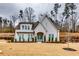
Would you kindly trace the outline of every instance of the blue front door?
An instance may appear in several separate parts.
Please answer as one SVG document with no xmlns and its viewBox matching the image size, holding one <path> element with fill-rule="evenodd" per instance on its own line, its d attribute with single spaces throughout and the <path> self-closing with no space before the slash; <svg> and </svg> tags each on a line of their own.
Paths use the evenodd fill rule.
<svg viewBox="0 0 79 59">
<path fill-rule="evenodd" d="M 43 42 L 43 33 L 42 32 L 38 32 L 37 35 L 37 41 L 39 42 Z"/>
<path fill-rule="evenodd" d="M 43 35 L 38 35 L 37 38 L 38 41 L 41 42 L 43 41 Z"/>
</svg>

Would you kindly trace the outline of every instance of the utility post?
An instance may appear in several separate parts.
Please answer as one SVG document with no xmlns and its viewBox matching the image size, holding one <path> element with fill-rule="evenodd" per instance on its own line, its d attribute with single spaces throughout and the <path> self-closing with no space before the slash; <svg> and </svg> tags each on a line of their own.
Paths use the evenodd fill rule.
<svg viewBox="0 0 79 59">
<path fill-rule="evenodd" d="M 69 18 L 69 22 L 68 25 L 69 23 L 68 28 L 68 41 L 67 39 L 68 43 L 67 41 L 68 47 L 69 48 L 70 36 L 70 28 L 71 22 L 70 24 L 70 20 Z"/>
</svg>

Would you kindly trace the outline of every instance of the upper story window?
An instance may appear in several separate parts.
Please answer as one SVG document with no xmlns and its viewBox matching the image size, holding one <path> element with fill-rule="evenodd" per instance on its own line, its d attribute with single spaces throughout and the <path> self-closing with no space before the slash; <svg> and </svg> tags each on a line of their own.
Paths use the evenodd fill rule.
<svg viewBox="0 0 79 59">
<path fill-rule="evenodd" d="M 22 24 L 21 27 L 22 30 L 30 30 L 31 28 L 32 27 L 28 24 Z"/>
<path fill-rule="evenodd" d="M 22 29 L 24 29 L 24 25 L 22 25 Z"/>
<path fill-rule="evenodd" d="M 30 29 L 29 25 L 28 27 L 28 31 Z"/>
<path fill-rule="evenodd" d="M 25 28 L 27 31 L 27 26 L 25 24 Z"/>
</svg>

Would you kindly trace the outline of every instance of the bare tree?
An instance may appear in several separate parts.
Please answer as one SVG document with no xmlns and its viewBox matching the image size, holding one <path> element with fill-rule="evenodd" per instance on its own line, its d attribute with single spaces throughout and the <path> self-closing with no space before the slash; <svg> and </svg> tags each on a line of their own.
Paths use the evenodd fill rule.
<svg viewBox="0 0 79 59">
<path fill-rule="evenodd" d="M 53 9 L 55 9 L 51 11 L 51 15 L 54 16 L 55 21 L 57 21 L 57 19 L 58 9 L 62 6 L 58 3 L 56 3 L 55 2 L 54 7 Z"/>
<path fill-rule="evenodd" d="M 20 10 L 19 13 L 19 17 L 20 21 L 24 21 L 23 16 L 24 18 L 23 14 L 23 10 Z"/>
<path fill-rule="evenodd" d="M 0 17 L 0 28 L 2 28 L 2 17 Z"/>
<path fill-rule="evenodd" d="M 27 7 L 24 11 L 25 17 L 27 17 L 27 19 L 29 22 L 33 22 L 33 21 L 35 17 L 33 8 L 29 7 Z"/>
<path fill-rule="evenodd" d="M 69 3 L 69 7 L 71 12 L 70 13 L 72 17 L 71 22 L 72 20 L 72 24 L 73 28 L 72 26 L 73 32 L 75 32 L 75 26 L 77 19 L 74 19 L 74 17 L 77 18 L 74 16 L 77 16 L 77 14 L 74 10 L 78 9 L 77 8 L 75 4 L 73 3 Z"/>
</svg>

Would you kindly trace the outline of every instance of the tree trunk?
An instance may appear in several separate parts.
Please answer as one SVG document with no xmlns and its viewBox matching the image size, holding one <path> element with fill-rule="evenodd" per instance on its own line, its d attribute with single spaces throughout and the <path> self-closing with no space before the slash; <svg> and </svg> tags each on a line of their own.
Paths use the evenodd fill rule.
<svg viewBox="0 0 79 59">
<path fill-rule="evenodd" d="M 75 21 L 73 24 L 73 32 L 75 32 Z"/>
<path fill-rule="evenodd" d="M 73 28 L 72 26 L 73 32 L 75 32 L 75 22 L 73 18 L 73 9 L 72 11 L 72 22 Z"/>
</svg>

